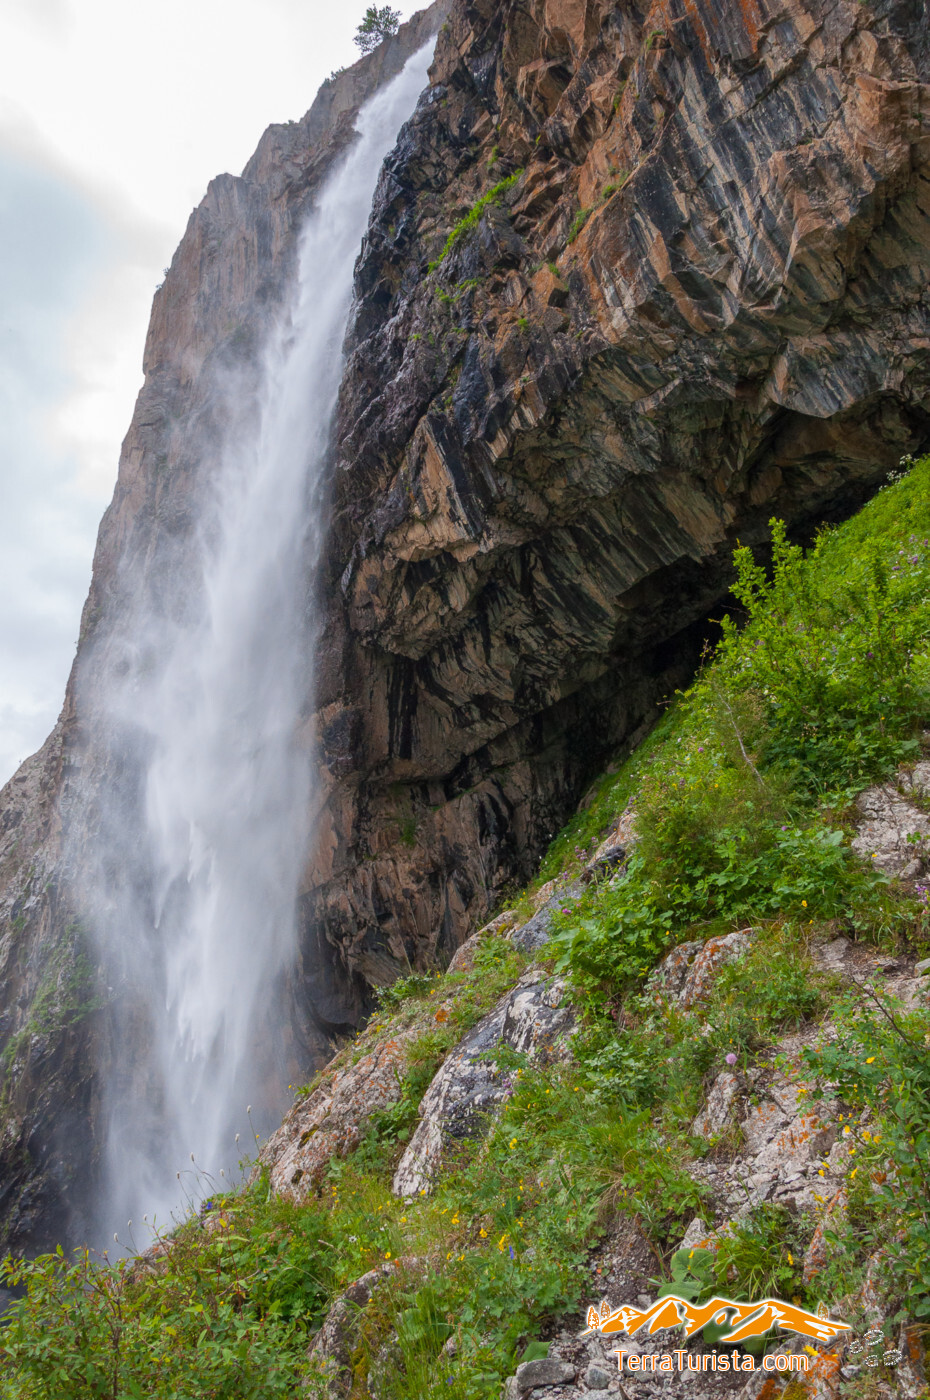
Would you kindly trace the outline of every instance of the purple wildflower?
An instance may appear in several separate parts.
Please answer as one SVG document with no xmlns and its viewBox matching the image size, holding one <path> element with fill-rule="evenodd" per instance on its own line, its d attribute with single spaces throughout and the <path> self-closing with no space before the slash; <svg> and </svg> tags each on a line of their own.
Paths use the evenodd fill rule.
<svg viewBox="0 0 930 1400">
<path fill-rule="evenodd" d="M 736 1063 L 737 1059 L 737 1054 L 730 1052 L 726 1055 L 725 1060 L 728 1065 L 732 1065 Z"/>
</svg>

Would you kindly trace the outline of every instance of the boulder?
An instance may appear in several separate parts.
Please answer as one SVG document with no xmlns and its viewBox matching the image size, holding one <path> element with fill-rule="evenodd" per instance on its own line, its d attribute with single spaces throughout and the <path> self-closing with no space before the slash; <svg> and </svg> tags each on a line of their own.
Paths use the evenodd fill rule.
<svg viewBox="0 0 930 1400">
<path fill-rule="evenodd" d="M 502 998 L 492 1012 L 477 1024 L 447 1058 L 434 1078 L 419 1107 L 420 1121 L 395 1172 L 392 1189 L 399 1196 L 412 1196 L 428 1190 L 442 1160 L 458 1146 L 482 1138 L 513 1088 L 513 1077 L 495 1064 L 494 1051 L 505 1048 L 548 1062 L 568 1055 L 568 1039 L 576 1018 L 572 1007 L 563 1004 L 565 983 L 532 969 Z"/>
</svg>

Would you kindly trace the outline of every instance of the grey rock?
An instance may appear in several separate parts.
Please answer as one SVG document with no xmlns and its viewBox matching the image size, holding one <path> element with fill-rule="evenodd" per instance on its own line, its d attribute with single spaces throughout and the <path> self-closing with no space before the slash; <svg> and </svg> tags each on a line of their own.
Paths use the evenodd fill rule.
<svg viewBox="0 0 930 1400">
<path fill-rule="evenodd" d="M 914 971 L 916 976 L 922 976 L 930 974 L 930 958 L 926 958 L 918 962 L 915 966 Z"/>
<path fill-rule="evenodd" d="M 482 1137 L 513 1087 L 509 1076 L 501 1072 L 494 1060 L 494 1052 L 503 1046 L 548 1063 L 567 1055 L 567 1040 L 575 1019 L 573 1008 L 562 1005 L 565 984 L 536 970 L 528 972 L 483 1020 L 475 1026 L 446 1060 L 434 1078 L 419 1107 L 420 1121 L 394 1175 L 393 1191 L 400 1196 L 413 1196 L 428 1188 L 446 1152 L 455 1144 Z"/>
<path fill-rule="evenodd" d="M 585 1385 L 590 1390 L 606 1390 L 614 1376 L 603 1367 L 593 1362 L 587 1369 L 585 1375 Z"/>
<path fill-rule="evenodd" d="M 863 819 L 859 824 L 851 846 L 855 853 L 887 874 L 910 880 L 917 878 L 925 868 L 924 846 L 930 851 L 930 817 L 906 798 L 899 789 L 923 791 L 923 778 L 915 782 L 916 768 L 913 773 L 899 776 L 897 784 L 888 783 L 868 789 L 860 795 L 856 804 Z M 919 769 L 928 767 L 924 763 Z"/>
<path fill-rule="evenodd" d="M 576 1372 L 572 1364 L 553 1358 L 542 1358 L 521 1364 L 517 1369 L 515 1376 L 518 1392 L 524 1394 L 536 1387 L 551 1385 L 559 1386 L 569 1384 L 575 1380 Z"/>
<path fill-rule="evenodd" d="M 707 1223 L 700 1217 L 695 1217 L 688 1226 L 679 1246 L 679 1249 L 688 1248 L 693 1248 L 709 1234 Z"/>
<path fill-rule="evenodd" d="M 749 947 L 752 939 L 752 930 L 746 929 L 700 941 L 692 941 L 680 944 L 671 950 L 660 963 L 647 982 L 647 991 L 678 1003 L 686 1010 L 707 994 L 718 969 L 724 964 L 736 960 Z"/>
<path fill-rule="evenodd" d="M 556 912 L 577 902 L 584 889 L 584 883 L 580 878 L 564 889 L 556 892 L 533 916 L 528 922 L 510 934 L 510 941 L 526 952 L 536 952 L 548 942 L 553 917 Z"/>
<path fill-rule="evenodd" d="M 709 1139 L 720 1134 L 730 1118 L 732 1108 L 739 1094 L 739 1079 L 732 1073 L 724 1070 L 715 1080 L 705 1105 L 695 1118 L 690 1131 L 696 1135 Z"/>
</svg>

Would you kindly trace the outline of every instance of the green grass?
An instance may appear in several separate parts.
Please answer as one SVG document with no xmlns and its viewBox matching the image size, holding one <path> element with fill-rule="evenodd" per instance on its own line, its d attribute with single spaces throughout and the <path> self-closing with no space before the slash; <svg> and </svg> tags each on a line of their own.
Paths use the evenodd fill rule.
<svg viewBox="0 0 930 1400">
<path fill-rule="evenodd" d="M 524 172 L 521 168 L 508 177 L 498 182 L 485 194 L 479 198 L 471 209 L 454 227 L 449 234 L 440 256 L 429 263 L 428 269 L 431 273 L 440 266 L 459 243 L 477 228 L 483 214 L 490 205 L 500 203 L 505 195 L 517 182 Z"/>
</svg>

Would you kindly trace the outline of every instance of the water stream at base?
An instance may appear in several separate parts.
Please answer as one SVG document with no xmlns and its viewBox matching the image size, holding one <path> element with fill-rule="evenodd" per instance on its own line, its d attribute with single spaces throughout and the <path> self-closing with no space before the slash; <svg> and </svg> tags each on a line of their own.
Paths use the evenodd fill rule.
<svg viewBox="0 0 930 1400">
<path fill-rule="evenodd" d="M 90 918 L 117 995 L 108 1104 L 107 1183 L 98 1226 L 101 1238 L 136 1218 L 135 1243 L 148 1243 L 142 1213 L 164 1226 L 183 1205 L 236 1173 L 237 1158 L 254 1149 L 254 1124 L 245 1117 L 249 1097 L 284 1097 L 284 975 L 295 953 L 297 889 L 309 839 L 315 777 L 311 745 L 297 736 L 313 684 L 314 619 L 306 614 L 325 529 L 325 472 L 331 427 L 343 366 L 342 347 L 352 303 L 353 267 L 365 232 L 380 167 L 426 83 L 430 44 L 361 109 L 355 142 L 324 185 L 300 235 L 298 272 L 286 314 L 269 338 L 263 357 L 260 388 L 247 428 L 222 444 L 196 541 L 196 589 L 178 579 L 179 603 L 123 621 L 128 660 L 109 704 L 114 727 L 132 735 L 131 748 L 141 766 L 138 831 L 119 834 L 135 873 L 103 881 Z M 100 868 L 120 866 L 121 853 L 103 850 Z"/>
</svg>

